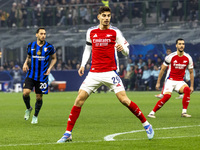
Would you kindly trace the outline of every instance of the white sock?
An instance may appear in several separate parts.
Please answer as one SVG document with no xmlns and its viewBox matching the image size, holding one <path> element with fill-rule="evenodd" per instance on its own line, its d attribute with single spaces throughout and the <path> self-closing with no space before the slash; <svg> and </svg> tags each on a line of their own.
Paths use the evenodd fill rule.
<svg viewBox="0 0 200 150">
<path fill-rule="evenodd" d="M 155 112 L 153 110 L 148 114 L 155 115 Z"/>
<path fill-rule="evenodd" d="M 147 126 L 148 124 L 149 126 L 149 122 L 148 121 L 144 121 L 146 122 L 142 123 L 143 127 Z"/>
<path fill-rule="evenodd" d="M 182 109 L 182 113 L 187 113 L 187 109 Z"/>
<path fill-rule="evenodd" d="M 69 131 L 64 132 L 67 133 L 71 134 L 71 132 Z"/>
</svg>

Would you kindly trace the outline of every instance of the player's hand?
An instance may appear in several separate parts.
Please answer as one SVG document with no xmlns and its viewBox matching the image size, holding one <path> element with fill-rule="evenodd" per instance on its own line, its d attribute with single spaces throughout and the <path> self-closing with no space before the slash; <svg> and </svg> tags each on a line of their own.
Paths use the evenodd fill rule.
<svg viewBox="0 0 200 150">
<path fill-rule="evenodd" d="M 194 89 L 193 87 L 190 87 L 190 91 L 191 89 L 190 93 L 191 93 L 195 90 Z"/>
<path fill-rule="evenodd" d="M 29 68 L 27 64 L 24 64 L 23 67 L 23 72 L 27 72 L 29 69 Z"/>
<path fill-rule="evenodd" d="M 85 68 L 81 66 L 78 71 L 79 76 L 82 76 L 84 73 Z"/>
<path fill-rule="evenodd" d="M 49 75 L 50 73 L 50 69 L 47 69 L 47 72 L 43 74 L 45 75 Z"/>
<path fill-rule="evenodd" d="M 156 90 L 161 90 L 159 89 L 160 87 L 160 83 L 156 83 Z"/>
<path fill-rule="evenodd" d="M 120 44 L 116 44 L 115 46 L 118 52 L 122 51 L 123 49 L 122 45 Z"/>
</svg>

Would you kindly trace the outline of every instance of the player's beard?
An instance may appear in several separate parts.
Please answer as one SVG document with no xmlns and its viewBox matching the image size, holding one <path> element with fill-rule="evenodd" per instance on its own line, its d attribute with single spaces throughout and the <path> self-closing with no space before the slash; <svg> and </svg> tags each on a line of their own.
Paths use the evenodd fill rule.
<svg viewBox="0 0 200 150">
<path fill-rule="evenodd" d="M 110 21 L 106 21 L 108 20 L 104 21 L 103 26 L 109 26 L 110 25 Z"/>
<path fill-rule="evenodd" d="M 183 47 L 182 50 L 180 49 L 177 50 L 181 53 L 185 52 L 184 51 Z"/>
<path fill-rule="evenodd" d="M 44 45 L 45 38 L 41 39 L 40 37 L 39 39 L 40 43 L 42 44 L 43 43 Z"/>
</svg>

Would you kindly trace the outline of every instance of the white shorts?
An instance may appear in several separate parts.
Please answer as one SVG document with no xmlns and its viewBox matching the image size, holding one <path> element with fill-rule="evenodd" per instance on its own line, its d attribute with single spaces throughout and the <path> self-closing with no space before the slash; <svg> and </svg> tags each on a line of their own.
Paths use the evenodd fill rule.
<svg viewBox="0 0 200 150">
<path fill-rule="evenodd" d="M 115 72 L 117 71 L 111 71 L 107 72 L 103 72 L 99 73 L 93 72 L 89 72 L 87 76 L 83 82 L 80 88 L 81 89 L 85 91 L 90 95 L 91 93 L 96 91 L 100 86 L 104 84 L 116 93 L 120 92 L 121 91 L 125 91 L 125 89 L 121 79 L 117 73 Z"/>
<path fill-rule="evenodd" d="M 184 85 L 186 84 L 187 85 L 184 81 L 175 81 L 167 79 L 165 83 L 164 89 L 163 93 L 170 92 L 171 94 L 174 89 L 176 92 L 179 92 L 180 88 Z"/>
</svg>

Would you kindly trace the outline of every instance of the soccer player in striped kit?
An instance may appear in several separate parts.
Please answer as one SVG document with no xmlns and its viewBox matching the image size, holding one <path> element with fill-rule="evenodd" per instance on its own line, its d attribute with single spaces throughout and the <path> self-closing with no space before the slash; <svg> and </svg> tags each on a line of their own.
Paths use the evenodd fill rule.
<svg viewBox="0 0 200 150">
<path fill-rule="evenodd" d="M 23 99 L 27 109 L 26 109 L 24 117 L 25 120 L 28 120 L 30 116 L 32 109 L 30 105 L 30 93 L 34 86 L 35 87 L 36 99 L 35 108 L 35 112 L 32 118 L 31 124 L 37 124 L 38 122 L 38 114 L 41 108 L 43 103 L 42 98 L 43 94 L 48 94 L 48 76 L 52 68 L 56 62 L 57 61 L 56 56 L 56 52 L 52 44 L 49 43 L 45 41 L 46 37 L 46 32 L 45 28 L 41 28 L 43 27 L 37 29 L 36 34 L 37 41 L 32 42 L 28 44 L 27 53 L 28 54 L 23 66 L 23 72 L 27 72 L 25 81 L 23 85 Z M 50 61 L 51 58 L 51 63 Z"/>
<path fill-rule="evenodd" d="M 122 81 L 117 73 L 118 65 L 117 51 L 127 56 L 129 53 L 128 43 L 123 36 L 120 30 L 110 25 L 111 11 L 109 7 L 105 6 L 100 7 L 98 16 L 97 17 L 100 23 L 99 25 L 88 29 L 86 36 L 86 44 L 82 59 L 81 68 L 77 71 L 81 77 L 84 74 L 85 66 L 91 54 L 92 56 L 91 67 L 90 71 L 80 87 L 78 95 L 76 99 L 73 107 L 69 116 L 66 131 L 61 139 L 56 142 L 58 143 L 62 143 L 73 140 L 71 134 L 76 121 L 78 118 L 82 107 L 84 103 L 91 93 L 96 91 L 101 85 L 105 85 L 115 92 L 116 95 L 120 102 L 128 108 L 142 123 L 147 133 L 148 138 L 152 139 L 154 135 L 154 132 L 150 123 L 148 122 L 138 106 L 127 97 Z"/>
<path fill-rule="evenodd" d="M 164 96 L 157 103 L 154 108 L 149 114 L 148 117 L 152 118 L 156 118 L 155 114 L 170 98 L 173 90 L 177 91 L 179 93 L 184 93 L 183 100 L 182 98 L 182 103 L 183 107 L 181 116 L 184 117 L 191 117 L 191 115 L 187 114 L 187 110 L 190 100 L 190 94 L 193 92 L 194 88 L 194 82 L 193 65 L 193 61 L 190 55 L 189 54 L 184 52 L 185 47 L 185 43 L 184 39 L 180 38 L 176 40 L 176 45 L 177 51 L 170 54 L 166 57 L 161 69 L 157 82 L 156 87 L 157 91 L 158 90 L 160 86 L 160 81 L 166 69 L 169 67 L 168 71 L 170 71 L 166 80 L 165 83 L 164 92 L 163 90 Z M 184 78 L 186 68 L 188 68 L 190 75 L 191 84 L 190 87 L 185 83 Z"/>
</svg>

